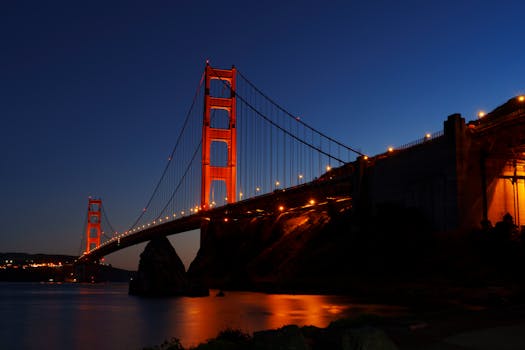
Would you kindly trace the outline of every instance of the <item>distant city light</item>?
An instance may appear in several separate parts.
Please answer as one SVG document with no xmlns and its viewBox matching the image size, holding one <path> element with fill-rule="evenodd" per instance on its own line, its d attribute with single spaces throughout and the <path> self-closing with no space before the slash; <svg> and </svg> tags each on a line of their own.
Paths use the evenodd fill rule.
<svg viewBox="0 0 525 350">
<path fill-rule="evenodd" d="M 279 211 L 283 211 L 284 209 L 284 205 L 283 207 L 282 205 L 278 207 Z"/>
</svg>

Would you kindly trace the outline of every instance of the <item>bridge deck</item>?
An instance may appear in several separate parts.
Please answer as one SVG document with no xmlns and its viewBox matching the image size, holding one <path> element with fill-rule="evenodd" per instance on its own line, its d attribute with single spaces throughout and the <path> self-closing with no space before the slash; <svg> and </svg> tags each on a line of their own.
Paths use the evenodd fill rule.
<svg viewBox="0 0 525 350">
<path fill-rule="evenodd" d="M 171 235 L 198 229 L 206 222 L 213 221 L 221 221 L 227 218 L 234 220 L 249 217 L 253 217 L 274 214 L 280 211 L 279 206 L 284 210 L 306 206 L 312 198 L 317 204 L 338 198 L 341 199 L 350 200 L 351 181 L 351 167 L 345 166 L 338 169 L 334 169 L 315 181 L 282 190 L 277 190 L 273 192 L 198 213 L 148 227 L 137 232 L 119 235 L 104 243 L 97 248 L 79 257 L 77 262 L 95 261 L 114 252 L 158 237 Z"/>
</svg>

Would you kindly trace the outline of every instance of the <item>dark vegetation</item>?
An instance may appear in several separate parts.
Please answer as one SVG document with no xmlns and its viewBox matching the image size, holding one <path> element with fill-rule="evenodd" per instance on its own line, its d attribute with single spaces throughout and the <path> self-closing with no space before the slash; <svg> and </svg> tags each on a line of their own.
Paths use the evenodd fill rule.
<svg viewBox="0 0 525 350">
<path fill-rule="evenodd" d="M 20 253 L 0 253 L 0 281 L 11 282 L 75 282 L 78 275 L 78 272 L 73 264 L 77 257 L 66 255 L 34 254 Z M 115 268 L 109 265 L 97 265 L 93 269 L 93 282 L 102 282 L 106 281 L 121 282 L 127 282 L 133 276 L 133 272 L 121 269 Z"/>
<path fill-rule="evenodd" d="M 303 350 L 310 349 L 314 350 L 319 349 L 357 349 L 394 350 L 397 346 L 384 331 L 379 328 L 391 325 L 391 320 L 372 315 L 363 315 L 357 318 L 343 319 L 333 322 L 327 328 L 320 328 L 313 326 L 300 327 L 293 325 L 285 326 L 280 329 L 260 331 L 250 335 L 239 330 L 227 329 L 220 332 L 217 337 L 190 349 L 197 350 L 241 350 L 290 349 Z M 175 338 L 154 347 L 143 348 L 147 350 L 180 350 L 184 349 L 179 340 Z"/>
</svg>

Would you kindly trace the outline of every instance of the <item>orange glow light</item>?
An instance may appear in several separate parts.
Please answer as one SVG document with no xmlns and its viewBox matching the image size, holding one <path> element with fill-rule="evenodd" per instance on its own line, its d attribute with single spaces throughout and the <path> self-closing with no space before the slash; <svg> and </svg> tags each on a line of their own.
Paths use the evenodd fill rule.
<svg viewBox="0 0 525 350">
<path fill-rule="evenodd" d="M 520 102 L 524 102 L 525 100 L 525 96 L 523 95 L 519 96 L 518 97 L 518 101 Z"/>
<path fill-rule="evenodd" d="M 388 152 L 393 152 L 394 148 L 390 146 L 389 148 L 388 146 Z"/>
<path fill-rule="evenodd" d="M 279 206 L 278 210 L 279 208 L 279 211 L 283 211 L 284 210 L 284 206 Z"/>
<path fill-rule="evenodd" d="M 479 111 L 478 114 L 478 118 L 482 118 L 487 114 L 483 111 Z"/>
</svg>

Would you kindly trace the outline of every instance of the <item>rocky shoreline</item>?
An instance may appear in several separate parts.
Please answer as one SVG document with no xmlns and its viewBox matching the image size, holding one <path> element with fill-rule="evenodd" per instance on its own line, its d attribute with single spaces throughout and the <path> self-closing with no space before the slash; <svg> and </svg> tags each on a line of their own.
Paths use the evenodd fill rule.
<svg viewBox="0 0 525 350">
<path fill-rule="evenodd" d="M 439 311 L 415 313 L 399 317 L 385 317 L 365 314 L 355 318 L 348 318 L 335 321 L 325 328 L 310 326 L 299 327 L 295 325 L 289 325 L 277 329 L 260 331 L 249 334 L 236 330 L 228 329 L 220 332 L 217 337 L 195 347 L 185 348 L 177 338 L 153 347 L 145 347 L 144 350 L 176 350 L 191 349 L 198 350 L 277 349 L 314 350 L 318 349 L 353 350 L 371 349 L 376 350 L 390 350 L 443 349 L 447 350 L 468 349 L 486 349 L 490 348 L 521 349 L 525 348 L 525 310 L 525 305 L 509 305 L 502 307 L 492 307 L 470 310 L 450 308 Z"/>
</svg>

